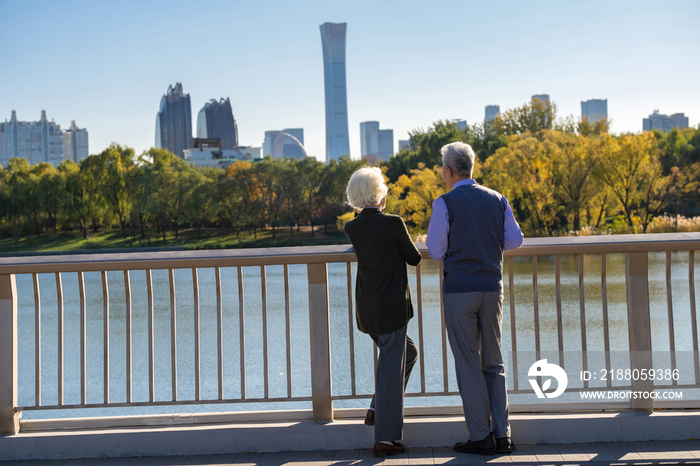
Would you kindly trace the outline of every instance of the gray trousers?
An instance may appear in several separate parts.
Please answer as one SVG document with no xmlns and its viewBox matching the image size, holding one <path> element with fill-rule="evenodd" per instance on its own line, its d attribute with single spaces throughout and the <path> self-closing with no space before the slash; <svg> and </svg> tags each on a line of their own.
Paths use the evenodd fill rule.
<svg viewBox="0 0 700 466">
<path fill-rule="evenodd" d="M 510 437 L 510 426 L 508 420 L 508 405 L 506 389 L 506 377 L 500 348 L 502 321 L 502 294 L 498 292 L 471 292 L 467 293 L 443 293 L 445 322 L 450 345 L 454 356 L 458 386 L 463 404 L 465 419 L 471 440 L 480 441 L 492 432 L 496 438 Z M 489 422 L 493 418 L 493 428 Z"/>
<path fill-rule="evenodd" d="M 405 326 L 397 331 L 386 334 L 369 334 L 377 346 L 379 351 L 375 377 L 375 393 L 370 406 L 375 409 L 375 423 L 374 428 L 376 441 L 393 441 L 402 439 L 404 390 L 417 357 L 416 345 L 406 335 L 407 328 Z"/>
</svg>

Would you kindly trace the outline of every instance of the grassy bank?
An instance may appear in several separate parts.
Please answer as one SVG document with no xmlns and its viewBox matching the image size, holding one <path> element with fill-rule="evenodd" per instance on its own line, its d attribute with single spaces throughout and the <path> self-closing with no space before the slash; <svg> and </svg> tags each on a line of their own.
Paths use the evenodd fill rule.
<svg viewBox="0 0 700 466">
<path fill-rule="evenodd" d="M 239 236 L 234 232 L 217 229 L 187 229 L 178 231 L 178 238 L 175 238 L 174 232 L 168 231 L 165 239 L 154 230 L 146 230 L 144 239 L 140 239 L 140 232 L 135 232 L 133 237 L 129 230 L 126 239 L 120 230 L 113 230 L 93 232 L 85 240 L 80 232 L 62 232 L 55 235 L 44 234 L 40 236 L 24 237 L 18 239 L 9 237 L 0 238 L 0 253 L 45 252 L 56 252 L 81 250 L 177 247 L 188 249 L 215 249 L 302 246 L 336 244 L 350 244 L 343 232 L 333 231 L 323 234 L 323 227 L 315 227 L 315 235 L 311 236 L 311 229 L 303 226 L 300 232 L 277 228 L 273 239 L 271 229 L 259 230 L 254 235 L 252 231 L 242 231 Z"/>
</svg>

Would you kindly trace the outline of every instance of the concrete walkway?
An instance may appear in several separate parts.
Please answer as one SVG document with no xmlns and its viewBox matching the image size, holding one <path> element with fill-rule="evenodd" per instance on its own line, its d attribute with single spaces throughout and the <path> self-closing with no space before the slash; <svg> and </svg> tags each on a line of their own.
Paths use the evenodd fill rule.
<svg viewBox="0 0 700 466">
<path fill-rule="evenodd" d="M 512 455 L 485 456 L 456 453 L 451 448 L 411 448 L 406 454 L 374 459 L 371 450 L 353 450 L 265 453 L 245 453 L 226 455 L 210 455 L 120 458 L 0 462 L 0 466 L 146 466 L 201 465 L 272 466 L 353 466 L 382 464 L 389 465 L 426 465 L 508 463 L 522 465 L 629 465 L 700 464 L 700 440 L 671 441 L 553 445 L 520 445 Z"/>
</svg>

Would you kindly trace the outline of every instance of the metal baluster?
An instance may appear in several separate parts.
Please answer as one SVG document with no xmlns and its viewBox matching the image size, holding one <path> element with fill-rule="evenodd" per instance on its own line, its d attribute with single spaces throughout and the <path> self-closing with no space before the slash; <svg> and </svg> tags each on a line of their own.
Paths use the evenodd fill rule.
<svg viewBox="0 0 700 466">
<path fill-rule="evenodd" d="M 223 400 L 223 309 L 220 270 L 220 267 L 215 267 L 215 279 L 217 303 L 217 358 L 218 364 L 217 368 L 218 374 L 218 396 L 219 400 Z"/>
<path fill-rule="evenodd" d="M 353 308 L 351 263 L 347 261 L 346 266 L 347 289 L 348 301 L 348 318 L 349 340 L 350 365 L 351 387 L 351 394 L 356 395 L 355 365 L 354 342 L 354 321 Z"/>
<path fill-rule="evenodd" d="M 556 254 L 555 257 L 555 277 L 556 299 L 557 325 L 559 358 L 559 365 L 563 368 L 565 367 L 563 341 L 563 320 L 562 309 L 561 286 L 561 280 L 560 255 Z"/>
<path fill-rule="evenodd" d="M 171 382 L 172 386 L 171 390 L 172 396 L 172 401 L 177 401 L 177 341 L 176 330 L 177 326 L 176 321 L 176 295 L 174 277 L 174 269 L 168 269 L 169 279 L 170 308 L 171 338 Z"/>
<path fill-rule="evenodd" d="M 694 356 L 695 383 L 700 385 L 700 365 L 698 343 L 698 332 L 697 323 L 694 276 L 694 252 L 692 249 L 689 253 L 689 293 L 692 331 L 692 341 Z"/>
<path fill-rule="evenodd" d="M 240 381 L 241 399 L 246 399 L 245 365 L 245 331 L 244 308 L 244 293 L 242 271 L 242 267 L 238 266 L 237 270 L 239 305 L 239 323 L 240 363 Z"/>
<path fill-rule="evenodd" d="M 130 275 L 128 270 L 124 270 L 125 300 L 126 341 L 126 399 L 127 403 L 132 403 L 132 319 L 132 305 L 131 296 Z"/>
<path fill-rule="evenodd" d="M 602 302 L 604 341 L 605 361 L 607 373 L 610 373 L 611 369 L 610 350 L 609 323 L 607 296 L 606 269 L 606 253 L 601 253 L 601 280 Z M 611 377 L 606 377 L 606 386 L 610 387 L 612 383 Z"/>
<path fill-rule="evenodd" d="M 195 357 L 194 355 L 195 383 L 195 400 L 200 401 L 200 313 L 199 298 L 198 275 L 196 268 L 192 268 L 192 278 L 194 297 L 194 349 Z"/>
<path fill-rule="evenodd" d="M 512 256 L 508 257 L 509 263 L 509 299 L 511 330 L 511 341 L 513 365 L 513 372 L 514 390 L 518 390 L 519 385 L 518 382 L 517 348 L 516 329 L 515 303 L 514 282 L 514 260 Z"/>
<path fill-rule="evenodd" d="M 264 392 L 264 398 L 269 398 L 269 372 L 268 349 L 268 327 L 267 310 L 266 287 L 266 278 L 265 265 L 260 266 L 262 297 L 262 321 L 263 343 L 263 358 Z"/>
<path fill-rule="evenodd" d="M 443 263 L 441 260 L 439 268 L 439 283 L 440 293 L 439 297 L 441 314 L 442 359 L 443 371 L 443 380 L 444 392 L 449 392 L 447 365 L 447 342 L 444 307 L 443 294 Z"/>
<path fill-rule="evenodd" d="M 420 262 L 416 267 L 417 303 L 418 332 L 419 344 L 419 357 L 420 371 L 421 393 L 426 393 L 425 380 L 425 367 L 424 354 L 423 331 L 422 295 L 421 270 Z"/>
<path fill-rule="evenodd" d="M 290 399 L 292 396 L 292 375 L 291 352 L 291 320 L 290 295 L 288 265 L 284 263 L 283 268 L 284 279 L 285 299 L 285 307 L 286 349 L 287 379 L 287 395 Z"/>
<path fill-rule="evenodd" d="M 539 318 L 538 295 L 538 257 L 535 255 L 532 256 L 532 270 L 533 292 L 534 327 L 535 337 L 535 341 L 536 359 L 539 360 L 541 352 L 540 339 L 540 325 Z"/>
<path fill-rule="evenodd" d="M 86 378 L 86 301 L 83 272 L 79 270 L 78 275 L 79 292 L 80 302 L 80 375 L 80 381 L 81 405 L 86 405 L 86 387 L 87 383 Z"/>
<path fill-rule="evenodd" d="M 55 275 L 57 295 L 57 403 L 59 406 L 63 405 L 63 384 L 64 380 L 63 371 L 63 329 L 64 325 L 63 318 L 63 292 L 61 274 L 57 272 Z"/>
<path fill-rule="evenodd" d="M 41 315 L 40 292 L 38 277 L 37 273 L 32 273 L 35 307 L 35 406 L 41 406 Z"/>
<path fill-rule="evenodd" d="M 584 277 L 584 262 L 583 264 L 584 257 L 581 252 L 578 256 L 578 269 L 579 291 L 580 311 L 581 333 L 582 355 L 582 363 L 584 372 L 588 370 L 588 361 L 587 348 L 586 329 L 585 306 Z M 589 384 L 588 380 L 583 381 L 584 388 L 587 388 Z"/>
<path fill-rule="evenodd" d="M 672 372 L 675 372 L 677 366 L 676 362 L 675 343 L 674 321 L 673 314 L 672 294 L 671 275 L 672 254 L 671 251 L 666 251 L 666 282 L 667 304 L 669 335 L 669 345 L 671 360 L 671 368 Z M 672 376 L 672 385 L 677 385 L 677 381 Z"/>
<path fill-rule="evenodd" d="M 149 399 L 152 403 L 155 399 L 155 389 L 154 366 L 154 308 L 152 282 L 152 274 L 150 269 L 146 269 L 147 300 L 148 328 L 148 356 L 149 378 Z"/>
<path fill-rule="evenodd" d="M 104 405 L 109 403 L 109 340 L 110 335 L 109 330 L 109 296 L 107 275 L 106 271 L 101 271 L 102 288 L 103 296 L 103 377 L 104 399 Z"/>
</svg>

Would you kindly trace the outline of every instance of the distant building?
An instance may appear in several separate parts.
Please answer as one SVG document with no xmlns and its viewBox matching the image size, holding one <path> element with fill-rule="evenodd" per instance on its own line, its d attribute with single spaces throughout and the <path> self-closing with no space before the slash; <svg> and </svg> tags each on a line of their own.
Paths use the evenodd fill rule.
<svg viewBox="0 0 700 466">
<path fill-rule="evenodd" d="M 464 130 L 467 128 L 467 121 L 463 119 L 454 119 L 450 121 L 455 124 L 459 129 Z"/>
<path fill-rule="evenodd" d="M 88 140 L 88 133 L 86 129 L 79 129 L 73 120 L 69 129 L 63 132 L 63 144 L 64 160 L 71 160 L 76 163 L 88 157 L 89 153 Z"/>
<path fill-rule="evenodd" d="M 273 158 L 294 158 L 300 160 L 308 156 L 304 145 L 304 133 L 303 128 L 289 128 L 279 131 L 266 131 L 262 148 L 263 156 L 269 155 Z"/>
<path fill-rule="evenodd" d="M 485 121 L 491 121 L 495 119 L 500 113 L 500 106 L 498 105 L 487 105 L 485 108 Z"/>
<path fill-rule="evenodd" d="M 223 149 L 232 149 L 238 146 L 238 138 L 237 125 L 233 115 L 229 97 L 225 99 L 221 98 L 219 102 L 213 99 L 205 104 L 203 108 L 198 112 L 196 138 L 220 138 Z"/>
<path fill-rule="evenodd" d="M 64 160 L 64 147 L 63 134 L 58 124 L 47 120 L 46 112 L 42 109 L 40 121 L 36 122 L 26 122 L 18 121 L 14 110 L 12 110 L 10 122 L 0 123 L 0 164 L 5 167 L 11 158 L 26 158 L 31 165 L 46 161 L 55 167 Z"/>
<path fill-rule="evenodd" d="M 181 83 L 176 83 L 175 87 L 169 86 L 166 94 L 162 97 L 158 113 L 156 119 L 156 128 L 155 145 L 168 150 L 182 158 L 184 155 L 184 150 L 188 148 L 192 133 L 190 95 L 184 93 Z"/>
<path fill-rule="evenodd" d="M 410 149 L 410 140 L 399 140 L 398 143 L 398 150 L 400 151 L 404 149 Z"/>
<path fill-rule="evenodd" d="M 350 156 L 347 106 L 346 69 L 345 51 L 346 47 L 346 37 L 347 23 L 325 23 L 320 26 L 322 42 L 324 69 L 325 93 L 326 139 L 326 162 L 344 155 Z"/>
<path fill-rule="evenodd" d="M 688 117 L 685 117 L 684 113 L 679 113 L 669 116 L 661 114 L 660 115 L 658 110 L 654 110 L 652 114 L 647 118 L 643 118 L 643 131 L 649 131 L 657 129 L 663 132 L 669 132 L 673 128 L 683 129 L 689 126 L 689 121 Z"/>
<path fill-rule="evenodd" d="M 607 99 L 592 99 L 588 101 L 581 101 L 581 118 L 587 117 L 591 122 L 595 122 L 604 119 L 608 119 L 607 103 Z"/>
<path fill-rule="evenodd" d="M 380 161 L 378 157 L 377 156 L 373 154 L 369 154 L 369 155 L 362 156 L 362 159 L 366 161 L 368 165 L 373 166 L 378 165 Z"/>
<path fill-rule="evenodd" d="M 190 148 L 183 150 L 183 156 L 184 160 L 192 163 L 196 167 L 212 167 L 225 169 L 231 164 L 241 160 L 247 160 L 252 161 L 261 159 L 261 148 L 240 146 L 233 149 L 225 149 L 221 148 L 221 140 L 218 138 L 192 138 Z"/>
<path fill-rule="evenodd" d="M 393 136 L 393 130 L 389 129 L 379 129 L 379 122 L 375 121 L 360 122 L 361 144 L 361 155 L 364 159 L 366 155 L 376 155 L 380 161 L 387 161 L 390 157 L 394 155 Z"/>
<path fill-rule="evenodd" d="M 544 102 L 544 101 L 548 101 L 550 100 L 550 96 L 547 94 L 537 94 L 539 95 L 534 95 L 532 96 L 532 100 L 539 99 Z"/>
</svg>

